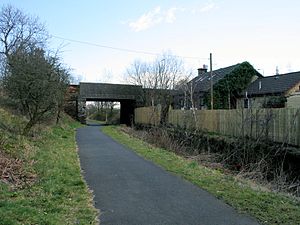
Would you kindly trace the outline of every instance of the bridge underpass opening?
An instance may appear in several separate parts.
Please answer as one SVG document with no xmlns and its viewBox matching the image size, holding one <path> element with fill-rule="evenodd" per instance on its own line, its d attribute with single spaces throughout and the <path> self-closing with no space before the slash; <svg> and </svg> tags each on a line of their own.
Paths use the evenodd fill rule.
<svg viewBox="0 0 300 225">
<path fill-rule="evenodd" d="M 100 101 L 87 101 L 86 104 L 86 114 L 87 122 L 100 121 L 101 123 L 110 124 L 120 124 L 120 102 Z"/>
<path fill-rule="evenodd" d="M 104 122 L 108 124 L 121 124 L 132 125 L 134 116 L 134 112 L 135 106 L 136 104 L 134 100 L 122 100 L 118 101 L 112 100 L 94 99 L 92 100 L 86 99 L 86 119 L 98 120 Z"/>
<path fill-rule="evenodd" d="M 81 121 L 81 122 L 85 123 L 86 117 L 86 102 L 92 102 L 90 101 L 99 102 L 119 102 L 120 106 L 120 124 L 132 125 L 134 121 L 134 109 L 139 106 L 143 105 L 143 90 L 141 86 L 131 85 L 114 84 L 100 83 L 80 83 L 79 87 L 78 108 L 78 117 Z"/>
</svg>

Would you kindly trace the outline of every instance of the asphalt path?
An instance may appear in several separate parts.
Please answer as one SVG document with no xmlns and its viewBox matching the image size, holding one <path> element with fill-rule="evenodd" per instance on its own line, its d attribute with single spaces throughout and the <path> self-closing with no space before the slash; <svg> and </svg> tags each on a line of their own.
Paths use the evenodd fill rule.
<svg viewBox="0 0 300 225">
<path fill-rule="evenodd" d="M 94 193 L 95 206 L 100 210 L 100 224 L 103 225 L 258 225 L 256 221 L 248 216 L 240 214 L 229 206 L 203 190 L 175 175 L 171 174 L 153 163 L 144 159 L 137 155 L 129 149 L 121 145 L 102 133 L 99 126 L 86 126 L 77 130 L 76 138 L 79 151 L 81 166 L 84 172 L 84 176 L 90 188 Z"/>
</svg>

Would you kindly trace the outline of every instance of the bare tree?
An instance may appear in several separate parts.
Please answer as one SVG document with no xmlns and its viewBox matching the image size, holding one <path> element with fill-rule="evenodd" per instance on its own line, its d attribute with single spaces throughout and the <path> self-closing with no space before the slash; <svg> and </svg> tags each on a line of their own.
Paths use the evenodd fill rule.
<svg viewBox="0 0 300 225">
<path fill-rule="evenodd" d="M 184 67 L 183 60 L 169 52 L 166 52 L 161 55 L 157 57 L 154 61 L 150 62 L 144 62 L 140 60 L 137 60 L 132 63 L 127 70 L 127 81 L 130 83 L 143 86 L 145 89 L 145 99 L 146 105 L 149 104 L 149 100 L 146 99 L 150 99 L 150 103 L 153 107 L 159 104 L 161 107 L 161 122 L 163 125 L 166 121 L 169 108 L 172 101 L 172 92 L 176 86 L 179 81 L 182 80 L 185 75 L 184 72 Z"/>
<path fill-rule="evenodd" d="M 161 123 L 164 123 L 166 119 L 169 107 L 172 101 L 172 91 L 176 86 L 179 81 L 185 77 L 183 60 L 169 52 L 166 52 L 161 55 L 157 57 L 154 61 L 150 62 L 144 62 L 140 60 L 134 61 L 127 69 L 127 81 L 130 83 L 143 86 L 145 88 L 146 96 L 145 98 L 146 104 L 150 105 L 155 106 L 159 104 L 161 107 Z M 150 101 L 146 99 L 150 99 Z"/>
<path fill-rule="evenodd" d="M 183 93 L 184 97 L 183 102 L 184 100 L 184 102 L 183 106 L 184 110 L 189 109 L 191 109 L 193 116 L 194 124 L 196 125 L 197 120 L 196 115 L 196 109 L 197 111 L 196 104 L 196 97 L 195 93 L 197 85 L 197 83 L 195 82 L 191 82 L 190 79 L 192 76 L 192 72 L 191 72 L 182 80 L 181 80 L 177 86 L 177 89 Z"/>
<path fill-rule="evenodd" d="M 143 87 L 145 91 L 144 101 L 147 106 L 149 104 L 154 107 L 156 102 L 155 100 L 155 96 L 156 96 L 155 90 L 158 89 L 158 77 L 152 71 L 152 63 L 150 62 L 144 62 L 140 60 L 136 60 L 127 68 L 126 73 L 126 78 L 127 82 L 128 82 L 135 85 L 139 85 Z"/>
<path fill-rule="evenodd" d="M 18 48 L 27 49 L 27 50 L 33 46 L 41 48 L 44 48 L 48 35 L 43 24 L 40 23 L 37 17 L 32 17 L 23 13 L 22 11 L 10 5 L 6 5 L 1 8 L 0 15 L 0 65 L 0 78 L 5 76 L 7 71 L 8 62 L 7 60 L 10 54 L 18 49 Z M 1 83 L 3 81 L 0 79 Z"/>
<path fill-rule="evenodd" d="M 180 58 L 174 55 L 169 52 L 166 52 L 157 58 L 156 58 L 154 62 L 150 68 L 151 73 L 153 74 L 155 79 L 154 79 L 157 84 L 157 89 L 171 90 L 174 89 L 177 84 L 184 76 L 184 67 L 183 60 Z"/>
<path fill-rule="evenodd" d="M 184 67 L 183 60 L 169 52 L 166 52 L 161 55 L 157 57 L 154 61 L 150 62 L 145 62 L 140 60 L 136 60 L 127 68 L 126 73 L 126 80 L 130 83 L 143 86 L 144 88 L 157 89 L 169 90 L 174 89 L 178 82 L 185 76 L 184 71 Z"/>
<path fill-rule="evenodd" d="M 144 87 L 142 88 L 155 88 L 156 86 L 155 82 L 151 77 L 149 67 L 149 63 L 145 62 L 143 62 L 140 60 L 136 60 L 127 68 L 126 73 L 126 78 L 127 82 L 128 82 L 135 85 L 140 85 Z"/>
<path fill-rule="evenodd" d="M 33 45 L 37 47 L 44 47 L 45 42 L 48 36 L 46 31 L 44 25 L 40 23 L 38 17 L 31 17 L 25 14 L 20 10 L 10 5 L 2 7 L 0 14 L 0 42 L 1 44 L 0 53 L 8 57 L 10 53 L 21 47 L 25 49 Z"/>
</svg>

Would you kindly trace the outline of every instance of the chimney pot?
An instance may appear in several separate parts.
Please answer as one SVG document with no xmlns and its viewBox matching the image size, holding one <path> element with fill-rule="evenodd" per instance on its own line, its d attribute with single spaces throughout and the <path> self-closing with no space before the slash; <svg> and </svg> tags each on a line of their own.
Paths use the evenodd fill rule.
<svg viewBox="0 0 300 225">
<path fill-rule="evenodd" d="M 203 68 L 199 68 L 197 69 L 198 71 L 198 76 L 199 76 L 207 72 L 207 68 L 205 64 L 204 63 Z"/>
</svg>

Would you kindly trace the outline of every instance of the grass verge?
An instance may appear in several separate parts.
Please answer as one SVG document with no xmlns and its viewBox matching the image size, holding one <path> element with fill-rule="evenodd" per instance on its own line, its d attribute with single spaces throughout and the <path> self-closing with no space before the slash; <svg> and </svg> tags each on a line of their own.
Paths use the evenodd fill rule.
<svg viewBox="0 0 300 225">
<path fill-rule="evenodd" d="M 34 170 L 36 174 L 36 181 L 32 184 L 15 189 L 9 185 L 0 181 L 0 225 L 21 224 L 96 224 L 97 210 L 93 207 L 92 200 L 92 195 L 89 191 L 82 177 L 78 157 L 75 141 L 75 129 L 80 124 L 65 118 L 60 126 L 56 126 L 43 132 L 37 140 L 29 140 L 28 143 L 34 150 L 34 154 L 30 157 L 35 163 L 26 169 Z"/>
<path fill-rule="evenodd" d="M 118 127 L 111 126 L 103 127 L 103 132 L 122 144 L 128 147 L 145 158 L 161 166 L 166 170 L 182 177 L 187 180 L 204 189 L 221 199 L 241 212 L 250 214 L 259 220 L 263 224 L 274 224 L 295 225 L 300 223 L 300 204 L 299 200 L 277 193 L 260 190 L 260 188 L 256 186 L 254 190 L 253 186 L 247 181 L 238 179 L 231 175 L 225 174 L 219 171 L 204 167 L 200 165 L 195 161 L 186 159 L 173 153 L 163 149 L 154 147 L 119 130 Z"/>
</svg>

